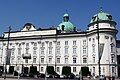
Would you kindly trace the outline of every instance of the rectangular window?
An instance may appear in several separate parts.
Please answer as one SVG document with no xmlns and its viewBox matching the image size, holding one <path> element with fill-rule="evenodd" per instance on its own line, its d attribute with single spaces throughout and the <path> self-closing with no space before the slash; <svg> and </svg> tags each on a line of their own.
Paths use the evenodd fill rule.
<svg viewBox="0 0 120 80">
<path fill-rule="evenodd" d="M 112 54 L 111 57 L 111 61 L 113 64 L 114 60 L 114 54 Z"/>
<path fill-rule="evenodd" d="M 83 47 L 83 54 L 87 53 L 86 52 L 86 47 Z"/>
<path fill-rule="evenodd" d="M 68 63 L 68 58 L 65 58 L 65 63 Z"/>
<path fill-rule="evenodd" d="M 73 58 L 73 63 L 76 63 L 76 58 Z"/>
<path fill-rule="evenodd" d="M 57 72 L 60 72 L 60 67 L 57 67 Z"/>
<path fill-rule="evenodd" d="M 65 41 L 65 45 L 68 45 L 68 41 Z"/>
<path fill-rule="evenodd" d="M 41 66 L 41 72 L 45 71 L 44 70 L 43 66 L 42 68 Z"/>
<path fill-rule="evenodd" d="M 65 54 L 68 54 L 68 47 L 65 47 Z"/>
<path fill-rule="evenodd" d="M 49 63 L 52 63 L 52 58 L 49 58 Z"/>
<path fill-rule="evenodd" d="M 86 40 L 83 40 L 83 45 L 86 45 Z"/>
<path fill-rule="evenodd" d="M 60 41 L 59 42 L 58 40 L 57 45 L 60 46 Z"/>
<path fill-rule="evenodd" d="M 52 47 L 52 42 L 49 42 L 49 47 Z"/>
<path fill-rule="evenodd" d="M 44 42 L 42 42 L 41 47 L 44 47 Z"/>
<path fill-rule="evenodd" d="M 73 72 L 76 72 L 76 67 L 73 67 Z"/>
<path fill-rule="evenodd" d="M 95 44 L 92 44 L 92 52 L 95 53 Z"/>
<path fill-rule="evenodd" d="M 114 44 L 112 44 L 114 43 L 110 44 L 111 48 L 111 53 L 114 53 Z"/>
<path fill-rule="evenodd" d="M 73 41 L 73 45 L 75 46 L 76 45 L 76 41 Z"/>
<path fill-rule="evenodd" d="M 36 58 L 33 58 L 33 63 L 36 63 Z"/>
<path fill-rule="evenodd" d="M 44 58 L 41 58 L 41 63 L 44 63 Z"/>
<path fill-rule="evenodd" d="M 87 58 L 83 58 L 83 63 L 87 63 Z"/>
<path fill-rule="evenodd" d="M 28 59 L 25 59 L 25 63 L 28 63 Z"/>
<path fill-rule="evenodd" d="M 57 63 L 60 63 L 60 58 L 57 58 Z"/>
<path fill-rule="evenodd" d="M 93 63 L 95 63 L 95 57 L 93 57 Z"/>
<path fill-rule="evenodd" d="M 60 48 L 57 47 L 57 54 L 60 54 Z"/>
<path fill-rule="evenodd" d="M 73 54 L 76 54 L 76 48 L 73 48 Z"/>
<path fill-rule="evenodd" d="M 49 47 L 49 54 L 52 54 L 52 49 L 53 48 Z"/>
</svg>

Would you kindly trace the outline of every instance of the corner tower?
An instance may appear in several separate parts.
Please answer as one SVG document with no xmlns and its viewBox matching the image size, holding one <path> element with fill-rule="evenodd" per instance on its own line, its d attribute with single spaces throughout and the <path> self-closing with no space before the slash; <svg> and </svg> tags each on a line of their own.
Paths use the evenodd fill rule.
<svg viewBox="0 0 120 80">
<path fill-rule="evenodd" d="M 118 31 L 116 28 L 116 24 L 118 24 L 113 20 L 112 15 L 111 15 L 108 13 L 101 11 L 100 12 L 94 15 L 91 20 L 88 26 L 88 39 L 89 37 L 88 45 L 89 43 L 88 47 L 91 47 L 88 50 L 89 61 L 93 65 L 89 68 L 91 69 L 91 73 L 95 75 L 92 76 L 98 76 L 99 72 L 98 74 L 99 71 L 98 64 L 99 66 L 98 61 L 100 57 L 100 69 L 101 75 L 110 76 L 117 76 L 117 66 L 116 68 L 117 63 L 116 46 L 116 35 Z M 99 42 L 99 44 L 104 44 L 104 46 L 102 46 L 103 50 L 103 52 L 100 52 L 100 47 L 98 52 L 98 40 Z M 99 41 L 98 39 L 98 32 L 99 33 Z M 91 62 L 92 61 L 94 60 L 94 62 Z"/>
</svg>

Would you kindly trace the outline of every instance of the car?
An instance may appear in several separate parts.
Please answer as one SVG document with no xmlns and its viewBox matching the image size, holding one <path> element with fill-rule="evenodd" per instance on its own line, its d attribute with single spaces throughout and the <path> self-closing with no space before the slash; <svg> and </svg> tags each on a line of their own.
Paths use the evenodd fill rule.
<svg viewBox="0 0 120 80">
<path fill-rule="evenodd" d="M 75 77 L 75 76 L 72 72 L 69 76 L 69 79 L 74 79 Z"/>
<path fill-rule="evenodd" d="M 60 78 L 60 75 L 59 74 L 55 74 L 54 77 L 55 78 Z"/>
<path fill-rule="evenodd" d="M 99 80 L 106 80 L 106 79 L 105 75 L 100 75 Z"/>
<path fill-rule="evenodd" d="M 22 74 L 21 72 L 20 77 L 27 77 L 27 74 L 23 73 Z"/>
</svg>

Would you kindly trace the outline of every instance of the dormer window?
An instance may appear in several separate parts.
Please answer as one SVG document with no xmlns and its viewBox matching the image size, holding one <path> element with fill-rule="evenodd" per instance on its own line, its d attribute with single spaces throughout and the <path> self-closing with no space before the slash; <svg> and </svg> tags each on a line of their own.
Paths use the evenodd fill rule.
<svg viewBox="0 0 120 80">
<path fill-rule="evenodd" d="M 94 22 L 96 18 L 96 16 L 94 16 L 93 18 L 92 16 L 93 22 Z"/>
<path fill-rule="evenodd" d="M 112 16 L 111 15 L 107 15 L 108 19 L 111 20 L 112 20 Z"/>
</svg>

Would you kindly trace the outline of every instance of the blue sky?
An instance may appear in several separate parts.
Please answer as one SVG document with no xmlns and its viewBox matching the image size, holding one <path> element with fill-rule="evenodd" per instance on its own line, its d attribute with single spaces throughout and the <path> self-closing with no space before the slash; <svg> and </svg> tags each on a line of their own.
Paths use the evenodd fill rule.
<svg viewBox="0 0 120 80">
<path fill-rule="evenodd" d="M 38 28 L 40 27 L 45 28 L 52 26 L 57 26 L 62 22 L 62 18 L 64 14 L 65 12 L 66 14 L 66 10 L 70 17 L 70 20 L 77 28 L 78 29 L 86 30 L 88 25 L 90 21 L 92 16 L 97 13 L 98 13 L 101 5 L 103 7 L 103 11 L 108 13 L 112 15 L 114 20 L 118 23 L 117 24 L 116 28 L 120 31 L 120 4 L 120 0 L 84 0 L 0 0 L 0 35 L 4 33 L 3 32 L 7 31 L 9 26 L 11 26 L 13 31 L 20 30 L 22 29 L 25 23 L 29 22 L 33 24 Z M 119 32 L 117 36 L 118 39 L 120 39 L 120 32 Z"/>
</svg>

